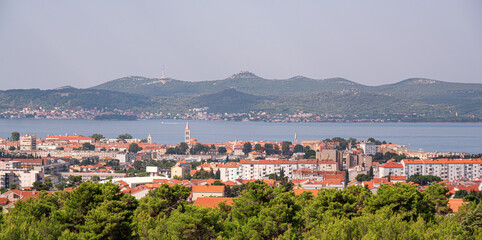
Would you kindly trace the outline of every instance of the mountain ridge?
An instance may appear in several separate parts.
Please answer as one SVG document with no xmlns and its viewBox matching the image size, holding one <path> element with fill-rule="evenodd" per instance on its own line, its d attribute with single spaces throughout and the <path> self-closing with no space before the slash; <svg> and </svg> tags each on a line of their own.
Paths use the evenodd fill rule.
<svg viewBox="0 0 482 240">
<path fill-rule="evenodd" d="M 410 78 L 395 83 L 376 86 L 367 86 L 340 77 L 323 79 L 314 79 L 302 76 L 296 76 L 286 79 L 265 79 L 250 72 L 244 71 L 220 80 L 186 81 L 169 78 L 150 78 L 139 76 L 129 76 L 109 81 L 90 88 L 80 89 L 67 86 L 49 90 L 30 89 L 26 90 L 8 90 L 0 91 L 0 109 L 32 107 L 55 107 L 62 106 L 70 108 L 103 109 L 121 109 L 127 111 L 145 111 L 179 113 L 185 113 L 197 107 L 212 113 L 242 113 L 258 111 L 276 114 L 278 113 L 289 114 L 299 112 L 306 112 L 318 114 L 332 114 L 380 117 L 391 115 L 411 115 L 430 116 L 439 119 L 450 119 L 456 115 L 472 118 L 482 118 L 482 84 L 447 82 L 424 78 Z"/>
</svg>

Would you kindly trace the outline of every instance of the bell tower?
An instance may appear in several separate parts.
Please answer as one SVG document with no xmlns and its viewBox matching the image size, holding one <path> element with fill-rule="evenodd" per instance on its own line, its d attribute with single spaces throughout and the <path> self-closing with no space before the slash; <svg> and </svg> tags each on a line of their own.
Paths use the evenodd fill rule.
<svg viewBox="0 0 482 240">
<path fill-rule="evenodd" d="M 185 143 L 190 144 L 191 138 L 191 134 L 190 129 L 188 121 L 186 124 L 185 133 Z"/>
</svg>

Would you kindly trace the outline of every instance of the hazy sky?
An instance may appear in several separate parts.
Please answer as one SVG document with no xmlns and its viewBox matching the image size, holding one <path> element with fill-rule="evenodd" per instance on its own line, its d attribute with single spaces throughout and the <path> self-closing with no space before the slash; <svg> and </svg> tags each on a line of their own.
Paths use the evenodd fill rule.
<svg viewBox="0 0 482 240">
<path fill-rule="evenodd" d="M 161 74 L 161 66 L 165 65 L 167 76 L 178 79 L 194 81 L 223 79 L 242 70 L 248 70 L 264 78 L 277 79 L 301 75 L 313 78 L 343 77 L 367 85 L 377 85 L 396 82 L 411 77 L 423 77 L 446 81 L 482 83 L 482 1 L 385 1 L 283 1 L 279 0 L 267 1 L 179 1 L 104 1 L 66 1 L 34 1 L 0 0 L 0 89 L 23 88 L 53 88 L 66 85 L 84 88 L 121 77 L 134 75 L 158 78 Z"/>
</svg>

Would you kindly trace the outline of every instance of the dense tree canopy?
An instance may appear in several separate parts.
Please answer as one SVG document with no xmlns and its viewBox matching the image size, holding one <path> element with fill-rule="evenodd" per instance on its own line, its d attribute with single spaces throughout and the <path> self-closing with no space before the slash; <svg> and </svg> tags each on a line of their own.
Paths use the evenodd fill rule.
<svg viewBox="0 0 482 240">
<path fill-rule="evenodd" d="M 134 153 L 136 153 L 142 150 L 142 148 L 136 143 L 131 143 L 128 148 L 128 151 Z"/>
<path fill-rule="evenodd" d="M 20 137 L 20 133 L 16 131 L 15 131 L 11 133 L 11 141 L 18 141 Z"/>
<path fill-rule="evenodd" d="M 117 137 L 117 139 L 122 140 L 128 139 L 132 139 L 133 138 L 131 134 L 125 133 L 126 134 L 122 134 Z"/>
<path fill-rule="evenodd" d="M 423 192 L 418 191 L 415 185 L 396 183 L 392 185 L 384 184 L 378 190 L 377 194 L 373 194 L 362 186 L 351 186 L 344 190 L 328 189 L 319 191 L 317 196 L 313 196 L 309 191 L 296 196 L 291 189 L 284 186 L 272 187 L 260 181 L 225 188 L 227 196 L 236 197 L 231 207 L 221 202 L 218 208 L 205 208 L 196 206 L 187 201 L 190 194 L 190 189 L 181 185 L 170 186 L 163 184 L 139 200 L 127 194 L 120 193 L 118 186 L 111 183 L 103 184 L 88 182 L 82 184 L 73 192 L 57 191 L 53 195 L 42 191 L 38 197 L 19 201 L 0 221 L 0 239 L 482 239 L 482 204 L 470 203 L 460 208 L 460 212 L 453 216 L 446 215 L 448 210 L 446 194 L 448 190 L 443 184 L 432 184 Z"/>
<path fill-rule="evenodd" d="M 420 185 L 428 185 L 432 183 L 433 182 L 439 182 L 443 180 L 440 177 L 431 175 L 419 175 L 417 174 L 412 176 L 407 179 L 407 182 L 413 182 Z"/>
<path fill-rule="evenodd" d="M 95 133 L 90 136 L 90 137 L 95 138 L 93 139 L 97 142 L 104 138 L 104 137 L 103 135 L 98 133 Z"/>
</svg>

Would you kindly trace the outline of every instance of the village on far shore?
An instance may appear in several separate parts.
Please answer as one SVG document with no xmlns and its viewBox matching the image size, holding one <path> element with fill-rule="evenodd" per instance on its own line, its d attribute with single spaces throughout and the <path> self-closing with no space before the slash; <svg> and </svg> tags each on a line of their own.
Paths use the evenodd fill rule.
<svg viewBox="0 0 482 240">
<path fill-rule="evenodd" d="M 104 138 L 100 133 L 91 136 L 69 135 L 49 135 L 42 139 L 30 134 L 21 135 L 15 131 L 9 139 L 0 139 L 0 205 L 6 211 L 14 207 L 16 201 L 37 196 L 42 189 L 50 193 L 61 190 L 72 191 L 82 182 L 91 181 L 103 183 L 110 182 L 117 184 L 123 193 L 131 194 L 138 200 L 163 184 L 173 185 L 177 184 L 184 185 L 192 189 L 191 195 L 188 200 L 199 206 L 216 207 L 219 202 L 232 203 L 232 198 L 236 196 L 235 188 L 246 183 L 260 180 L 271 186 L 289 183 L 296 195 L 308 191 L 316 195 L 320 189 L 344 189 L 349 186 L 360 185 L 375 193 L 382 184 L 392 184 L 398 182 L 406 182 L 417 185 L 418 190 L 424 191 L 431 182 L 437 181 L 445 183 L 451 195 L 449 202 L 454 213 L 463 202 L 461 198 L 454 198 L 457 192 L 482 191 L 482 158 L 478 155 L 471 155 L 464 153 L 413 152 L 405 145 L 387 143 L 373 138 L 362 140 L 337 138 L 321 140 L 299 141 L 295 132 L 293 141 L 229 141 L 222 143 L 204 143 L 191 136 L 191 130 L 187 122 L 184 134 L 184 141 L 178 144 L 163 145 L 154 143 L 150 135 L 143 139 L 135 139 L 129 134 L 122 134 L 116 139 Z"/>
</svg>

